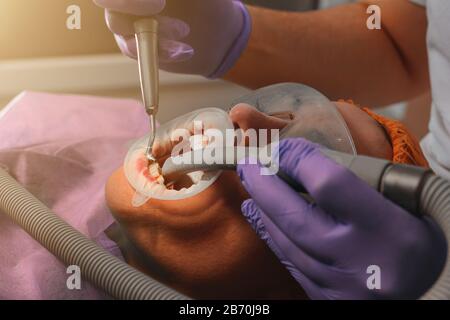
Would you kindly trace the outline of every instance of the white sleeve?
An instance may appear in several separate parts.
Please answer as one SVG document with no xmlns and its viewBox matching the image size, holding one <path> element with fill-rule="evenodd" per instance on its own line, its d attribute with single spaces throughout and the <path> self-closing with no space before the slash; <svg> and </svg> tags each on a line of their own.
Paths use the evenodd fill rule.
<svg viewBox="0 0 450 320">
<path fill-rule="evenodd" d="M 416 4 L 424 6 L 428 5 L 427 4 L 427 0 L 409 0 Z"/>
</svg>

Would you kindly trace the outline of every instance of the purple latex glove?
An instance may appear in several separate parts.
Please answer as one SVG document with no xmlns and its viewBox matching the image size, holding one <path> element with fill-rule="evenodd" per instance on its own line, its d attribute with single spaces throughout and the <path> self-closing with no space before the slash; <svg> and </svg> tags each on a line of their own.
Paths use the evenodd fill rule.
<svg viewBox="0 0 450 320">
<path fill-rule="evenodd" d="M 134 37 L 133 18 L 129 15 L 140 16 L 153 16 L 160 21 L 160 56 L 161 68 L 168 71 L 180 73 L 197 74 L 213 78 L 221 77 L 233 66 L 247 45 L 251 29 L 251 21 L 249 13 L 241 1 L 233 0 L 174 0 L 170 1 L 160 0 L 93 0 L 97 5 L 106 9 L 106 18 L 109 29 L 114 33 L 120 48 L 123 53 L 133 58 L 137 56 L 136 43 Z"/>
<path fill-rule="evenodd" d="M 304 186 L 315 200 L 315 204 L 309 203 L 276 176 L 261 176 L 259 165 L 240 165 L 238 171 L 245 187 L 252 197 L 242 204 L 243 213 L 261 238 L 265 241 L 312 299 L 408 299 L 419 298 L 436 280 L 444 265 L 447 247 L 445 239 L 440 229 L 430 220 L 416 218 L 378 193 L 346 169 L 323 155 L 317 146 L 302 139 L 289 139 L 281 142 L 279 152 L 281 169 Z M 367 268 L 373 265 L 379 266 L 381 289 L 369 290 L 367 284 L 368 277 Z"/>
</svg>

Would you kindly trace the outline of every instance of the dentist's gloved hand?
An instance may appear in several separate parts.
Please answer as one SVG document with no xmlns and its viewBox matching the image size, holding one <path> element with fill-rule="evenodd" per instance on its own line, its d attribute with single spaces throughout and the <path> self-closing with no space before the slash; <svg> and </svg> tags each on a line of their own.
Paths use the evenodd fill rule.
<svg viewBox="0 0 450 320">
<path fill-rule="evenodd" d="M 213 78 L 221 77 L 233 66 L 247 45 L 251 27 L 251 20 L 246 8 L 239 0 L 170 0 L 93 0 L 96 4 L 106 9 L 106 19 L 110 30 L 114 33 L 119 46 L 123 53 L 133 58 L 137 57 L 136 44 L 134 37 L 133 16 L 154 16 L 160 21 L 160 50 L 161 68 L 168 71 L 191 74 L 197 74 Z"/>
<path fill-rule="evenodd" d="M 252 198 L 243 203 L 242 208 L 244 214 L 262 239 L 266 242 L 312 299 L 396 299 L 420 298 L 437 279 L 444 265 L 447 247 L 442 231 L 429 218 L 418 219 L 385 198 L 346 169 L 323 155 L 316 146 L 302 139 L 290 139 L 280 142 L 280 168 L 304 186 L 317 203 L 311 205 L 276 176 L 261 176 L 259 165 L 241 165 L 238 169 L 241 180 Z M 380 268 L 381 290 L 368 290 L 367 281 L 371 274 L 367 274 L 368 267 L 374 265 Z"/>
</svg>

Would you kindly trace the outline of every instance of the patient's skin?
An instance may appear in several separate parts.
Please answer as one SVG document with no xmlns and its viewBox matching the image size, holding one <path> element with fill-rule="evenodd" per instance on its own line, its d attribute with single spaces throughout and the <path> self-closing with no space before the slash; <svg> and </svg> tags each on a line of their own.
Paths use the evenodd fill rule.
<svg viewBox="0 0 450 320">
<path fill-rule="evenodd" d="M 127 182 L 122 167 L 110 177 L 106 189 L 106 196 L 108 205 L 121 227 L 123 233 L 115 231 L 115 239 L 119 242 L 127 262 L 172 287 L 193 298 L 216 299 L 276 299 L 307 298 L 300 287 L 264 243 L 257 236 L 241 214 L 240 205 L 248 196 L 234 172 L 224 172 L 216 182 L 206 190 L 189 199 L 170 201 L 151 200 L 139 208 L 132 207 L 131 202 L 134 192 Z M 382 128 L 364 112 L 344 103 L 337 103 L 337 107 L 346 121 L 353 136 L 359 153 L 388 159 L 392 157 L 390 144 Z M 230 117 L 237 126 L 243 129 L 254 128 L 282 128 L 288 121 L 266 116 L 245 105 L 238 105 L 230 111 Z"/>
</svg>

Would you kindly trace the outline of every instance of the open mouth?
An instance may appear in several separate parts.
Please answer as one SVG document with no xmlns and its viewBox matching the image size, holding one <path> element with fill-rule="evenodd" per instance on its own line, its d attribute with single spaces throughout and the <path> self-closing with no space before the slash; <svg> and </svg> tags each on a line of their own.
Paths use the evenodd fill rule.
<svg viewBox="0 0 450 320">
<path fill-rule="evenodd" d="M 192 135 L 192 124 L 199 120 L 203 123 L 205 128 L 214 128 L 224 132 L 227 129 L 233 129 L 233 125 L 227 113 L 221 109 L 211 108 L 206 108 L 194 112 L 169 122 L 159 127 L 157 131 L 156 141 L 169 141 L 168 145 L 163 148 L 159 148 L 165 150 L 157 159 L 157 161 L 150 163 L 145 156 L 146 146 L 148 140 L 148 136 L 144 137 L 135 143 L 130 149 L 125 161 L 124 166 L 125 174 L 130 184 L 136 192 L 133 202 L 133 206 L 140 207 L 152 198 L 160 200 L 179 200 L 194 196 L 207 188 L 215 182 L 220 175 L 220 171 L 210 172 L 198 171 L 187 174 L 176 181 L 166 181 L 161 173 L 161 167 L 167 157 L 170 156 L 172 150 L 181 144 L 177 139 L 173 139 L 173 133 L 182 129 L 187 129 Z M 207 145 L 209 140 L 205 136 L 193 134 L 187 141 L 189 142 L 189 150 L 203 148 Z"/>
</svg>

